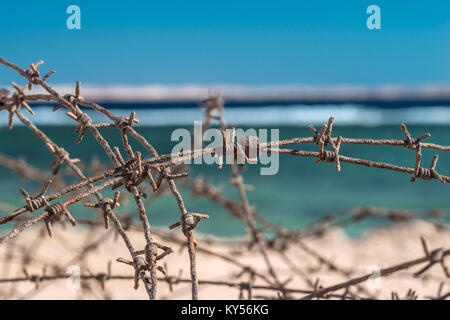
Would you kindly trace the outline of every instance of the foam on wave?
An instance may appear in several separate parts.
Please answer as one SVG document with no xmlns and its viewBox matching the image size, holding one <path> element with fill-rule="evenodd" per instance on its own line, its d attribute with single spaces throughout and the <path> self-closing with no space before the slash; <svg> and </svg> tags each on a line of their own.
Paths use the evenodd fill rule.
<svg viewBox="0 0 450 320">
<path fill-rule="evenodd" d="M 321 124 L 327 121 L 330 115 L 335 117 L 338 125 L 376 126 L 383 125 L 395 125 L 400 123 L 445 125 L 450 124 L 450 107 L 417 107 L 393 109 L 379 108 L 372 108 L 355 105 L 334 105 L 314 106 L 296 105 L 294 106 L 243 107 L 226 109 L 227 122 L 234 125 L 260 126 L 264 125 L 271 126 L 282 125 L 303 126 L 309 124 Z M 196 108 L 166 108 L 162 109 L 137 109 L 137 117 L 140 121 L 139 125 L 160 126 L 171 125 L 192 126 L 194 121 L 203 120 L 203 110 Z M 75 125 L 74 121 L 65 115 L 64 111 L 53 112 L 51 107 L 37 107 L 32 118 L 34 123 L 38 125 Z M 105 118 L 100 114 L 87 109 L 87 112 L 95 122 L 105 122 Z M 117 109 L 113 111 L 117 115 L 129 115 L 130 109 Z M 0 126 L 7 126 L 7 117 L 0 114 Z M 15 123 L 20 124 L 19 120 Z"/>
</svg>

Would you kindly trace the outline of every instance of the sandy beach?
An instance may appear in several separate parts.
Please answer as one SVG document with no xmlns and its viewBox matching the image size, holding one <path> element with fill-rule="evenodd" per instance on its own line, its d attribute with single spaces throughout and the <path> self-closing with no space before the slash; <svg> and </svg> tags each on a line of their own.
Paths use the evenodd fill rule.
<svg viewBox="0 0 450 320">
<path fill-rule="evenodd" d="M 308 281 L 314 282 L 319 278 L 319 286 L 327 287 L 347 280 L 351 277 L 363 276 L 373 271 L 373 265 L 381 269 L 424 256 L 419 237 L 425 236 L 431 248 L 445 247 L 450 241 L 450 232 L 446 230 L 437 230 L 435 226 L 422 220 L 371 231 L 357 239 L 350 239 L 339 229 L 331 229 L 321 237 L 309 238 L 302 241 L 303 247 L 292 245 L 285 252 L 291 265 L 275 250 L 269 250 L 270 257 L 281 281 L 290 280 L 285 288 L 312 290 Z M 97 227 L 95 231 L 80 227 L 75 228 L 56 226 L 53 238 L 49 237 L 38 228 L 28 231 L 7 246 L 0 246 L 0 278 L 24 278 L 23 267 L 31 279 L 34 275 L 41 275 L 46 264 L 46 276 L 54 274 L 54 266 L 59 266 L 61 271 L 71 265 L 78 265 L 82 275 L 96 275 L 107 272 L 107 262 L 111 261 L 111 275 L 132 277 L 134 272 L 132 267 L 116 261 L 119 257 L 130 259 L 129 254 L 120 239 L 115 240 L 114 231 Z M 223 281 L 237 283 L 248 280 L 248 276 L 235 277 L 242 269 L 238 266 L 219 257 L 206 254 L 203 249 L 234 258 L 244 265 L 251 266 L 261 273 L 267 273 L 264 262 L 255 248 L 249 252 L 240 239 L 224 239 L 198 236 L 199 245 L 197 259 L 199 282 L 199 299 L 239 299 L 239 288 L 206 284 L 200 281 Z M 3 299 L 13 298 L 42 299 L 149 299 L 141 282 L 137 290 L 133 289 L 133 278 L 106 280 L 103 291 L 100 280 L 81 280 L 81 289 L 68 288 L 68 279 L 42 281 L 36 290 L 36 281 L 23 281 L 15 283 L 0 283 L 0 292 Z M 449 283 L 439 266 L 433 266 L 422 278 L 416 279 L 411 275 L 422 268 L 421 264 L 380 279 L 378 287 L 366 282 L 362 283 L 363 290 L 380 299 L 390 299 L 392 292 L 397 292 L 400 298 L 404 298 L 410 288 L 415 291 L 419 300 L 436 296 L 440 283 L 444 282 L 443 293 L 449 290 Z M 180 248 L 180 244 L 169 241 L 167 236 L 156 236 L 157 241 L 171 247 L 174 252 L 162 260 L 169 266 L 167 271 L 169 276 L 181 275 L 181 279 L 189 279 L 189 263 L 186 247 Z M 167 281 L 159 279 L 157 295 L 159 299 L 189 299 L 191 295 L 190 282 L 175 284 L 171 293 Z M 275 290 L 253 289 L 253 298 L 278 298 Z M 339 271 L 331 270 L 311 252 L 316 252 L 342 270 L 350 272 L 348 277 Z M 137 248 L 143 248 L 144 242 L 137 232 L 130 232 L 130 238 Z M 86 243 L 100 243 L 84 251 L 80 251 Z M 182 240 L 181 232 L 173 231 L 169 235 Z M 256 278 L 252 286 L 265 285 L 264 281 Z M 301 298 L 307 294 L 301 293 L 292 293 L 292 298 Z M 26 252 L 30 252 L 30 261 L 23 261 L 27 258 Z M 168 234 L 160 229 L 157 234 Z M 243 289 L 243 299 L 248 296 Z M 158 272 L 158 276 L 164 278 L 163 274 Z M 335 293 L 342 294 L 344 289 Z"/>
</svg>

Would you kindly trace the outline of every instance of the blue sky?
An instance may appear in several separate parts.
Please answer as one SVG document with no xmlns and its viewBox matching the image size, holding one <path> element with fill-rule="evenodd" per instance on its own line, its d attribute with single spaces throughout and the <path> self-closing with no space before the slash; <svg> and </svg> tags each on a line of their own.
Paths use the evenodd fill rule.
<svg viewBox="0 0 450 320">
<path fill-rule="evenodd" d="M 133 1 L 42 1 L 6 2 L 1 4 L 0 19 L 0 56 L 24 66 L 40 59 L 46 61 L 43 70 L 50 68 L 57 70 L 52 83 L 66 83 L 78 80 L 92 84 L 183 84 L 187 83 L 212 84 L 273 85 L 288 84 L 325 85 L 349 84 L 364 85 L 399 84 L 409 85 L 450 84 L 450 1 L 437 0 L 417 1 L 299 1 L 237 1 L 233 0 L 221 1 Z M 81 9 L 81 30 L 67 30 L 66 25 L 66 7 L 76 3 Z M 381 30 L 368 30 L 366 26 L 366 9 L 371 3 L 381 7 Z M 6 84 L 15 79 L 14 73 L 0 67 L 0 84 Z"/>
</svg>

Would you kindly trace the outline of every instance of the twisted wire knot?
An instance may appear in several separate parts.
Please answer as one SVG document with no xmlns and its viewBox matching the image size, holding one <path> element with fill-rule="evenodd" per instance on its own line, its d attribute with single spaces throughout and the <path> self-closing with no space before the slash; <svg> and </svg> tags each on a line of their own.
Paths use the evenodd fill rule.
<svg viewBox="0 0 450 320">
<path fill-rule="evenodd" d="M 182 218 L 183 222 L 181 225 L 183 234 L 184 234 L 186 237 L 193 228 L 194 230 L 194 218 L 192 214 L 190 213 L 186 213 Z"/>
<path fill-rule="evenodd" d="M 61 159 L 66 162 L 70 160 L 69 154 L 65 149 L 61 148 L 56 148 L 56 155 Z"/>
<path fill-rule="evenodd" d="M 223 165 L 223 156 L 225 156 L 229 159 L 232 158 L 232 161 L 235 162 L 241 166 L 244 164 L 252 162 L 253 163 L 257 161 L 257 159 L 261 152 L 260 147 L 260 142 L 258 136 L 236 136 L 236 132 L 234 126 L 231 131 L 221 129 L 222 139 L 222 145 L 215 148 L 215 152 L 214 155 L 219 159 L 218 166 L 220 170 Z"/>
<path fill-rule="evenodd" d="M 71 94 L 69 93 L 64 95 L 63 98 L 67 101 L 80 113 L 82 112 L 80 108 L 78 107 L 77 102 L 82 99 L 81 94 L 80 96 L 81 84 L 78 80 L 76 83 L 75 92 L 75 94 Z M 61 104 L 57 106 L 52 110 L 54 111 L 58 110 L 64 106 L 65 105 Z M 43 79 L 44 80 L 51 76 L 54 72 L 50 71 Z M 68 117 L 69 116 L 75 120 L 77 120 L 76 116 L 70 113 L 68 113 Z"/>
<path fill-rule="evenodd" d="M 44 198 L 44 200 L 46 204 L 45 210 L 48 214 L 48 216 L 44 219 L 47 229 L 48 233 L 51 238 L 52 234 L 52 230 L 51 225 L 52 221 L 61 216 L 62 215 L 64 215 L 69 222 L 74 226 L 78 223 L 76 221 L 67 209 L 66 204 L 62 202 L 58 202 L 54 204 L 50 205 Z"/>
<path fill-rule="evenodd" d="M 157 248 L 158 249 L 157 245 L 153 243 L 152 243 L 145 245 L 145 257 L 147 262 L 150 263 L 151 260 L 152 262 L 152 256 L 156 258 L 158 254 Z"/>
<path fill-rule="evenodd" d="M 30 64 L 30 67 L 26 70 L 25 71 L 27 78 L 29 82 L 28 85 L 29 91 L 30 89 L 31 91 L 33 83 L 35 85 L 39 85 L 40 76 L 40 72 L 38 71 L 37 67 L 44 63 L 43 62 L 42 59 L 35 64 Z"/>
<path fill-rule="evenodd" d="M 133 259 L 133 262 L 137 271 L 138 269 L 139 271 L 143 270 L 147 270 L 148 268 L 148 266 L 146 262 L 143 257 L 139 256 L 135 256 Z"/>
<path fill-rule="evenodd" d="M 42 207 L 46 204 L 46 200 L 45 197 L 40 195 L 36 197 L 31 197 L 25 190 L 21 189 L 19 189 L 24 196 L 24 197 L 26 201 L 26 205 L 27 209 L 31 212 L 33 212 L 38 209 Z"/>
<path fill-rule="evenodd" d="M 209 219 L 209 216 L 204 214 L 197 213 L 191 212 L 186 212 L 181 218 L 180 220 L 174 223 L 169 226 L 169 229 L 173 229 L 179 226 L 183 227 L 182 228 L 182 231 L 184 235 L 188 236 L 189 232 L 193 230 L 200 222 L 203 219 Z"/>
<path fill-rule="evenodd" d="M 403 132 L 405 136 L 404 145 L 405 148 L 416 148 L 420 147 L 420 143 L 425 139 L 431 137 L 431 135 L 430 133 L 426 133 L 420 137 L 416 138 L 413 138 L 409 132 L 405 124 L 401 124 L 400 127 Z"/>
<path fill-rule="evenodd" d="M 436 172 L 433 170 L 427 168 L 423 168 L 421 167 L 416 174 L 416 176 L 424 180 L 431 180 L 434 176 Z"/>
<path fill-rule="evenodd" d="M 39 289 L 41 280 L 42 280 L 42 277 L 39 275 L 31 275 L 29 278 L 30 281 L 35 283 L 35 288 L 38 289 Z"/>
<path fill-rule="evenodd" d="M 122 130 L 130 127 L 129 121 L 128 117 L 122 116 L 120 117 L 118 117 L 116 123 L 116 127 L 117 127 Z"/>
<path fill-rule="evenodd" d="M 84 127 L 86 127 L 92 124 L 92 121 L 88 115 L 84 112 L 80 114 L 79 113 L 78 119 L 79 123 Z"/>
<path fill-rule="evenodd" d="M 9 99 L 9 91 L 4 89 L 0 89 L 0 107 L 7 110 L 9 113 L 8 125 L 8 129 L 11 130 L 13 126 L 13 115 L 18 112 L 21 106 L 27 109 L 28 112 L 32 115 L 34 115 L 34 111 L 31 108 L 26 101 L 25 96 L 24 89 L 27 87 L 21 88 L 16 83 L 12 82 L 11 85 L 15 88 L 16 92 Z"/>
<path fill-rule="evenodd" d="M 261 151 L 260 148 L 260 142 L 258 137 L 256 136 L 244 136 L 240 138 L 239 144 L 241 149 L 243 150 L 246 157 L 246 160 L 251 161 L 256 161 L 258 156 L 259 156 Z"/>
<path fill-rule="evenodd" d="M 139 123 L 139 120 L 135 118 L 135 111 L 131 112 L 129 117 L 122 116 L 118 117 L 117 118 L 115 122 L 115 126 L 119 129 L 123 131 L 132 127 L 133 123 Z"/>
<path fill-rule="evenodd" d="M 120 206 L 119 201 L 120 192 L 116 190 L 114 197 L 114 199 L 107 198 L 103 198 L 98 201 L 98 203 L 85 203 L 84 206 L 87 207 L 96 208 L 100 208 L 102 211 L 105 225 L 105 229 L 108 229 L 109 225 L 109 215 L 108 211 Z"/>
<path fill-rule="evenodd" d="M 194 224 L 194 218 L 192 214 L 190 213 L 186 213 L 183 217 L 184 223 L 188 226 L 190 226 Z"/>
<path fill-rule="evenodd" d="M 149 166 L 142 166 L 141 152 L 137 151 L 135 157 L 131 159 L 125 163 L 124 159 L 122 157 L 118 148 L 114 146 L 114 153 L 120 165 L 116 170 L 123 179 L 116 183 L 112 186 L 112 190 L 116 189 L 123 185 L 127 190 L 131 192 L 131 186 L 137 187 L 147 178 L 150 180 L 153 188 L 155 191 L 155 183 L 151 175 Z M 147 197 L 145 193 L 138 190 L 140 196 Z"/>
<path fill-rule="evenodd" d="M 79 159 L 70 159 L 69 153 L 63 148 L 56 145 L 53 145 L 49 143 L 46 143 L 46 145 L 49 150 L 55 157 L 54 161 L 50 164 L 50 168 L 54 168 L 53 175 L 57 174 L 61 166 L 65 163 L 76 163 L 80 161 Z"/>
<path fill-rule="evenodd" d="M 61 215 L 66 209 L 66 208 L 63 203 L 59 202 L 48 206 L 46 206 L 45 211 L 47 211 L 50 217 Z"/>
<path fill-rule="evenodd" d="M 438 155 L 435 155 L 433 158 L 429 169 L 427 168 L 420 167 L 421 154 L 421 150 L 420 145 L 419 145 L 416 151 L 416 161 L 415 170 L 413 176 L 410 181 L 415 182 L 416 178 L 420 178 L 424 180 L 427 180 L 436 179 L 443 184 L 446 182 L 442 175 L 437 172 L 435 168 L 436 168 L 437 163 L 438 159 Z"/>
<path fill-rule="evenodd" d="M 105 273 L 98 273 L 95 277 L 96 280 L 99 281 L 101 286 L 102 290 L 105 290 L 105 282 L 110 279 L 110 275 L 109 275 Z"/>
<path fill-rule="evenodd" d="M 328 124 L 324 124 L 319 133 L 311 124 L 309 127 L 313 134 L 313 142 L 319 146 L 319 152 L 318 156 L 315 161 L 315 163 L 320 163 L 321 161 L 330 162 L 334 162 L 337 170 L 339 173 L 341 169 L 339 156 L 339 152 L 342 140 L 340 135 L 335 144 L 331 135 L 333 126 L 334 118 L 330 117 L 328 121 Z M 326 145 L 330 145 L 332 151 L 328 150 L 324 150 Z"/>
<path fill-rule="evenodd" d="M 322 150 L 324 151 L 320 154 L 319 155 L 320 160 L 322 161 L 331 162 L 335 162 L 337 156 L 338 156 L 336 152 L 328 150 Z"/>
<path fill-rule="evenodd" d="M 73 104 L 76 102 L 77 97 L 75 95 L 71 94 L 67 94 L 63 96 L 65 100 L 69 101 L 72 105 Z"/>
<path fill-rule="evenodd" d="M 128 143 L 127 132 L 127 130 L 132 128 L 132 124 L 135 123 L 139 123 L 139 120 L 135 118 L 135 113 L 136 112 L 132 111 L 129 117 L 118 117 L 115 121 L 115 127 L 122 131 L 121 132 L 122 140 L 125 147 L 127 147 L 131 148 Z"/>
<path fill-rule="evenodd" d="M 46 201 L 45 196 L 36 196 L 38 197 L 32 198 L 30 200 L 31 207 L 29 204 L 28 206 L 30 211 L 33 212 L 33 210 L 36 210 L 44 206 Z"/>
<path fill-rule="evenodd" d="M 44 195 L 52 182 L 51 178 L 43 187 L 40 193 L 36 197 L 32 197 L 27 191 L 22 188 L 19 189 L 20 193 L 22 194 L 26 201 L 27 207 L 30 212 L 32 212 L 44 206 L 44 205 L 48 205 L 48 203 Z"/>
<path fill-rule="evenodd" d="M 98 206 L 100 208 L 106 208 L 108 206 L 112 206 L 113 202 L 114 201 L 110 198 L 104 198 L 100 200 Z"/>
<path fill-rule="evenodd" d="M 40 77 L 40 74 L 36 67 L 34 65 L 30 65 L 30 67 L 25 72 L 30 79 L 30 80 L 37 80 L 35 79 Z M 31 67 L 32 66 L 34 66 L 34 68 Z"/>
<path fill-rule="evenodd" d="M 92 121 L 90 117 L 84 112 L 80 112 L 75 118 L 78 123 L 78 125 L 74 132 L 75 133 L 79 133 L 78 137 L 75 143 L 78 144 L 81 142 L 85 134 L 86 130 L 86 128 L 92 126 Z"/>
</svg>

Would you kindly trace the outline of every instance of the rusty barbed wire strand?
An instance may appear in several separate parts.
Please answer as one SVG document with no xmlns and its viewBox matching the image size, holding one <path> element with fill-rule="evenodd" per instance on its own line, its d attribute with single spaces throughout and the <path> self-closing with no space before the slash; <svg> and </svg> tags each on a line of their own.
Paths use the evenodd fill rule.
<svg viewBox="0 0 450 320">
<path fill-rule="evenodd" d="M 30 68 L 26 71 L 0 57 L 0 63 L 12 68 L 18 72 L 29 81 L 29 90 L 33 84 L 40 85 L 56 100 L 69 109 L 68 116 L 79 122 L 76 132 L 80 132 L 76 143 L 80 143 L 87 128 L 92 133 L 94 137 L 101 145 L 114 164 L 117 166 L 121 164 L 117 155 L 113 152 L 108 143 L 101 135 L 97 129 L 92 123 L 90 117 L 79 108 L 74 100 L 80 98 L 80 83 L 77 81 L 75 96 L 71 95 L 61 96 L 40 78 L 35 66 L 30 64 Z M 170 174 L 170 169 L 166 168 L 163 172 L 166 174 L 171 190 L 178 203 L 182 216 L 183 232 L 187 237 L 189 244 L 188 248 L 191 264 L 192 292 L 193 299 L 197 299 L 197 277 L 195 261 L 195 251 L 194 238 L 192 232 L 194 226 L 194 222 L 191 215 L 186 209 L 183 201 Z M 134 113 L 132 113 L 128 119 L 120 118 L 115 118 L 116 126 L 121 129 L 124 146 L 129 156 L 133 158 L 133 154 L 128 144 L 128 140 L 126 134 L 127 130 L 148 150 L 156 156 L 158 156 L 157 152 L 144 138 L 130 127 L 134 121 Z M 156 278 L 154 275 L 154 255 L 149 252 L 153 245 L 151 238 L 149 226 L 145 212 L 145 208 L 140 199 L 140 195 L 135 186 L 131 187 L 136 203 L 140 210 L 140 216 L 144 225 L 147 242 L 148 251 L 146 255 L 151 261 L 152 286 L 153 286 L 151 298 L 155 296 L 156 286 Z M 14 112 L 17 114 L 18 112 L 15 108 L 10 114 Z"/>
<path fill-rule="evenodd" d="M 381 276 L 387 276 L 395 272 L 406 269 L 419 264 L 427 263 L 432 265 L 439 264 L 443 264 L 443 259 L 450 254 L 450 250 L 437 249 L 429 251 L 427 241 L 423 238 L 421 238 L 425 257 L 409 261 L 387 268 L 382 269 Z M 316 297 L 321 298 L 337 298 L 343 295 L 332 294 L 332 291 L 336 291 L 341 289 L 348 288 L 361 282 L 372 276 L 372 273 L 366 276 L 355 278 L 347 282 L 324 289 L 316 290 L 285 288 L 289 293 L 300 293 L 309 294 L 303 298 L 308 299 Z M 58 274 L 51 276 L 50 275 L 26 274 L 26 277 L 4 278 L 0 279 L 0 283 L 17 282 L 21 282 L 28 281 L 35 282 L 36 286 L 42 281 L 63 279 L 69 276 Z M 251 283 L 247 282 L 235 283 L 237 282 L 224 281 L 198 280 L 200 284 L 223 285 L 239 288 L 240 289 L 245 288 Z M 166 281 L 172 285 L 180 283 L 190 283 L 190 279 L 185 279 L 177 282 L 178 277 L 167 276 L 164 278 L 158 278 L 159 281 Z M 95 279 L 99 281 L 106 281 L 105 273 L 99 273 L 95 275 L 82 276 L 82 279 Z M 279 290 L 278 286 L 266 286 L 252 285 L 253 289 Z M 131 276 L 120 276 L 116 277 L 111 277 L 111 280 L 118 279 L 135 279 Z M 87 242 L 86 250 L 92 250 L 93 244 Z M 426 266 L 426 270 L 417 272 L 422 274 L 427 271 L 430 267 Z M 100 244 L 103 240 L 101 236 L 96 242 Z M 84 256 L 84 249 L 77 256 Z M 446 299 L 447 295 L 442 296 L 438 295 L 439 298 Z M 72 261 L 79 259 L 75 257 Z M 448 273 L 446 276 L 449 277 Z"/>
<path fill-rule="evenodd" d="M 450 274 L 444 260 L 446 256 L 450 255 L 450 249 L 445 250 L 442 248 L 436 249 L 430 252 L 428 246 L 424 237 L 421 237 L 421 241 L 423 246 L 425 256 L 417 259 L 412 260 L 392 266 L 393 267 L 384 268 L 380 270 L 380 277 L 386 277 L 398 271 L 410 268 L 411 267 L 428 262 L 428 264 L 421 270 L 415 273 L 415 276 L 419 276 L 428 270 L 428 269 L 436 264 L 440 264 L 446 278 L 450 278 Z M 371 273 L 370 274 L 352 279 L 348 281 L 318 290 L 315 292 L 302 298 L 302 300 L 308 300 L 322 297 L 328 293 L 358 284 L 365 281 L 375 274 Z"/>
<path fill-rule="evenodd" d="M 85 179 L 84 175 L 81 172 L 78 167 L 74 165 L 75 161 L 71 161 L 68 157 L 68 153 L 63 149 L 55 145 L 43 132 L 38 129 L 29 121 L 18 112 L 16 109 L 15 112 L 21 121 L 30 128 L 32 132 L 45 142 L 50 151 L 56 155 L 55 162 L 54 162 L 56 166 L 54 172 L 55 175 L 63 162 L 68 162 L 69 166 L 73 169 L 76 175 L 81 179 Z M 15 236 L 26 228 L 43 219 L 46 223 L 50 235 L 51 233 L 51 225 L 47 218 L 48 209 L 44 213 L 36 218 L 32 219 L 21 225 L 4 237 L 0 239 L 0 242 L 7 241 Z M 108 153 L 108 145 L 95 128 L 91 130 L 93 134 Z M 64 206 L 54 207 L 56 206 L 49 206 L 53 210 L 49 212 L 58 212 L 63 211 L 73 224 L 74 220 L 70 215 Z M 90 120 L 85 117 L 87 116 L 81 117 L 81 116 L 86 114 L 80 114 L 80 120 L 85 124 L 84 127 L 88 127 Z M 95 194 L 100 203 L 103 199 L 96 189 Z M 149 294 L 151 299 L 155 297 L 155 288 L 153 288 Z M 64 103 L 64 99 L 60 98 L 56 92 L 53 92 L 53 95 Z M 5 220 L 8 221 L 15 216 L 10 214 Z M 79 94 L 79 82 L 76 87 L 77 97 Z M 75 104 L 71 110 L 80 111 Z M 144 282 L 146 279 L 144 274 L 140 274 Z M 82 133 L 80 133 L 79 139 L 76 141 L 80 142 L 82 137 Z M 50 92 L 51 92 L 51 88 L 42 85 Z M 45 202 L 46 200 L 44 196 L 41 202 Z M 92 185 L 88 183 L 89 188 L 92 189 Z M 20 68 L 17 67 L 13 69 L 19 70 Z M 108 185 L 113 180 L 106 183 Z M 117 160 L 113 157 L 112 160 Z"/>
<path fill-rule="evenodd" d="M 231 167 L 233 178 L 229 181 L 237 189 L 244 213 L 243 220 L 249 229 L 247 231 L 251 240 L 250 246 L 255 243 L 258 247 L 259 251 L 262 256 L 267 267 L 268 272 L 273 279 L 275 284 L 280 288 L 282 293 L 286 298 L 288 297 L 287 293 L 283 290 L 284 285 L 280 280 L 274 268 L 266 250 L 266 244 L 263 236 L 256 227 L 254 215 L 254 209 L 251 208 L 246 192 L 247 187 L 244 183 L 243 178 L 236 164 L 232 162 Z M 235 144 L 235 132 L 233 127 L 233 129 L 230 142 L 227 141 L 228 136 L 224 133 L 227 127 L 223 110 L 224 103 L 219 94 L 212 94 L 208 100 L 205 114 L 206 122 L 202 129 L 203 131 L 209 127 L 212 115 L 211 114 L 213 110 L 217 110 L 218 113 L 217 118 L 219 121 L 223 139 L 223 150 L 225 154 L 229 149 L 229 143 L 232 144 L 231 149 L 234 149 L 234 155 L 239 157 L 238 153 L 244 156 L 248 162 L 247 156 L 245 153 L 246 148 L 239 148 L 239 144 Z M 219 170 L 222 165 L 222 156 L 219 154 Z M 251 295 L 250 290 L 249 291 L 249 295 Z"/>
<path fill-rule="evenodd" d="M 25 221 L 0 239 L 0 243 L 5 243 L 38 222 L 44 221 L 50 235 L 52 220 L 60 220 L 62 216 L 74 226 L 77 221 L 66 208 L 95 194 L 98 202 L 89 205 L 103 212 L 104 225 L 108 228 L 109 218 L 113 221 L 116 231 L 122 238 L 134 261 L 128 261 L 135 270 L 135 288 L 140 277 L 151 300 L 155 298 L 157 281 L 164 278 L 156 277 L 156 269 L 165 274 L 165 268 L 156 264 L 158 260 L 170 253 L 172 249 L 153 241 L 147 210 L 142 199 L 147 195 L 137 187 L 147 179 L 153 192 L 158 192 L 164 180 L 177 203 L 182 217 L 170 227 L 181 226 L 182 233 L 185 237 L 189 255 L 191 278 L 184 281 L 191 283 L 193 300 L 198 298 L 198 283 L 206 284 L 208 280 L 198 280 L 195 251 L 204 252 L 195 239 L 192 231 L 206 215 L 188 211 L 174 180 L 186 177 L 186 173 L 171 173 L 171 169 L 184 160 L 210 155 L 221 158 L 221 154 L 216 154 L 217 148 L 185 151 L 175 154 L 159 155 L 154 147 L 131 126 L 138 122 L 133 111 L 129 117 L 117 117 L 107 109 L 84 99 L 81 95 L 81 82 L 76 83 L 75 94 L 60 95 L 45 82 L 54 72 L 52 71 L 42 78 L 37 68 L 44 62 L 33 63 L 25 70 L 0 57 L 0 63 L 15 70 L 29 82 L 24 88 L 12 83 L 15 92 L 10 96 L 9 91 L 2 89 L 0 93 L 0 111 L 5 110 L 9 113 L 8 128 L 12 129 L 14 115 L 40 139 L 54 156 L 52 180 L 57 180 L 59 170 L 65 163 L 81 182 L 64 187 L 53 185 L 57 192 L 45 196 L 49 184 L 45 184 L 39 195 L 33 197 L 24 189 L 20 190 L 25 199 L 26 205 L 0 218 L 0 225 L 15 219 L 22 214 L 44 208 L 42 213 Z M 341 170 L 340 162 L 344 162 L 412 174 L 411 181 L 435 179 L 442 183 L 449 182 L 450 178 L 439 173 L 436 168 L 439 155 L 434 156 L 429 167 L 421 166 L 422 155 L 421 150 L 427 148 L 439 151 L 450 151 L 450 147 L 422 142 L 431 136 L 428 132 L 418 138 L 412 138 L 405 124 L 400 125 L 406 140 L 384 139 L 357 139 L 331 136 L 334 119 L 332 116 L 319 132 L 311 125 L 313 137 L 297 138 L 262 143 L 248 136 L 243 142 L 236 142 L 232 134 L 230 143 L 224 134 L 223 149 L 231 150 L 236 157 L 243 157 L 246 164 L 255 161 L 248 156 L 250 145 L 256 145 L 259 151 L 317 158 L 315 162 L 333 162 L 337 170 Z M 57 102 L 56 110 L 67 108 L 67 116 L 78 122 L 75 131 L 79 135 L 74 143 L 80 143 L 88 130 L 102 147 L 112 162 L 113 168 L 87 178 L 77 165 L 78 159 L 72 159 L 64 149 L 56 144 L 20 112 L 21 106 L 33 115 L 35 114 L 28 101 L 42 101 Z M 291 233 L 270 223 L 259 216 L 249 203 L 246 194 L 248 186 L 244 184 L 241 173 L 236 164 L 231 164 L 233 176 L 231 183 L 238 191 L 240 202 L 215 195 L 214 199 L 247 224 L 253 244 L 258 246 L 271 278 L 276 282 L 269 286 L 287 299 L 291 290 L 286 288 L 289 278 L 282 283 L 273 267 L 266 249 L 274 244 L 263 237 L 261 232 L 266 228 L 275 231 L 277 238 L 296 239 L 300 233 Z M 104 199 L 99 192 L 110 186 L 114 189 L 122 186 L 132 195 L 137 207 L 146 243 L 144 250 L 134 250 L 120 221 L 112 210 L 119 204 L 119 194 L 113 199 Z M 343 143 L 353 144 L 402 146 L 415 152 L 415 164 L 412 168 L 340 155 L 340 148 Z M 212 95 L 205 103 L 206 130 L 213 120 L 218 120 L 223 130 L 227 130 L 223 110 L 224 102 L 218 93 Z M 241 299 L 244 290 L 248 290 L 248 297 L 252 298 L 252 289 L 257 288 L 251 280 L 255 275 L 264 280 L 264 275 L 258 274 L 250 268 L 227 256 L 208 252 L 242 268 L 243 273 L 249 273 L 251 279 L 245 285 L 239 285 Z M 106 128 L 115 128 L 120 130 L 124 149 L 128 157 L 126 162 L 117 147 L 112 148 L 98 130 Z M 440 250 L 440 257 L 436 258 L 436 251 L 427 254 L 428 265 L 415 275 L 419 276 L 435 264 L 440 263 L 448 278 L 448 270 L 444 263 L 444 258 L 449 252 Z M 14 165 L 9 158 L 2 157 L 0 161 L 18 172 L 36 179 L 41 175 L 22 164 Z M 94 124 L 89 115 L 81 110 L 80 106 L 90 108 L 103 114 L 113 122 Z M 319 147 L 318 152 L 275 148 L 288 145 L 314 142 Z M 129 134 L 152 156 L 144 159 L 139 151 L 134 151 L 128 141 Z M 314 292 L 309 291 L 310 296 L 321 297 L 337 290 L 327 288 L 319 290 L 316 282 Z M 33 85 L 43 87 L 49 94 L 27 95 L 24 91 L 32 89 Z M 328 260 L 302 247 L 308 252 L 330 268 L 336 268 Z M 75 191 L 81 192 L 66 200 L 48 203 Z M 356 297 L 348 288 L 354 284 L 351 279 L 345 284 L 346 294 Z M 262 229 L 257 228 L 256 221 L 263 225 Z M 406 297 L 416 297 L 410 291 Z M 84 187 L 89 190 L 82 192 L 78 190 Z M 164 253 L 158 254 L 157 249 L 162 249 Z M 94 182 L 102 182 L 94 187 Z M 329 289 L 325 294 L 319 292 Z M 332 150 L 325 150 L 328 145 Z M 157 176 L 156 182 L 152 174 Z M 150 278 L 145 274 L 148 270 Z"/>
</svg>

